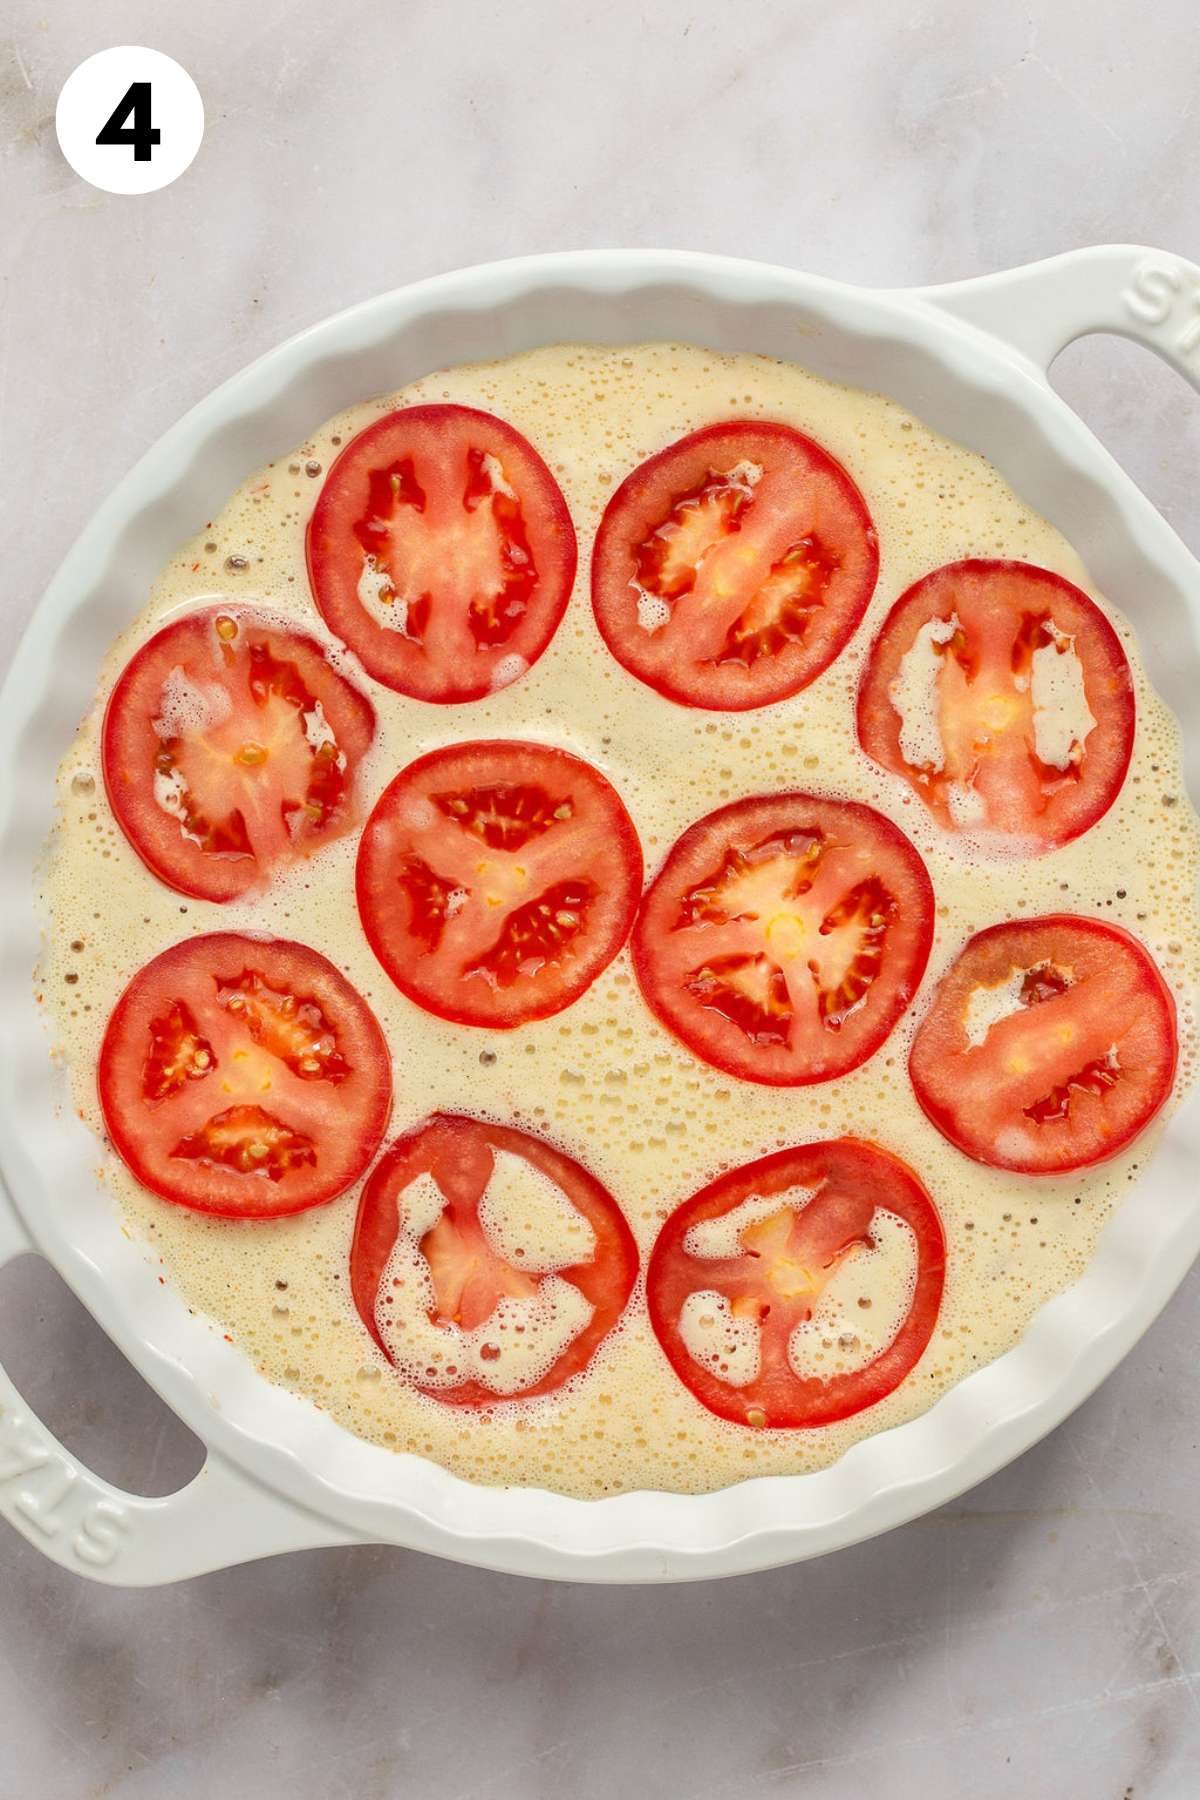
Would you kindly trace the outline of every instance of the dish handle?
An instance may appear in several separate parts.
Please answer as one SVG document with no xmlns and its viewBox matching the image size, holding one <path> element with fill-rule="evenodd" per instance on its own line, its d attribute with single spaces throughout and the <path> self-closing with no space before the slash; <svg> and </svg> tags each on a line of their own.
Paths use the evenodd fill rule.
<svg viewBox="0 0 1200 1800">
<path fill-rule="evenodd" d="M 359 1541 L 347 1532 L 286 1500 L 249 1477 L 209 1448 L 203 1468 L 183 1489 L 162 1498 L 148 1498 L 126 1492 L 87 1470 L 34 1415 L 0 1366 L 0 1512 L 22 1536 L 62 1567 L 117 1587 L 158 1585 L 278 1553 Z M 34 1248 L 7 1193 L 0 1185 L 0 1267 Z"/>
<path fill-rule="evenodd" d="M 1083 248 L 1011 270 L 915 291 L 917 297 L 1008 343 L 1044 372 L 1067 345 L 1082 336 L 1103 331 L 1124 336 L 1152 350 L 1200 392 L 1200 267 L 1174 254 L 1140 246 L 1102 245 Z"/>
</svg>

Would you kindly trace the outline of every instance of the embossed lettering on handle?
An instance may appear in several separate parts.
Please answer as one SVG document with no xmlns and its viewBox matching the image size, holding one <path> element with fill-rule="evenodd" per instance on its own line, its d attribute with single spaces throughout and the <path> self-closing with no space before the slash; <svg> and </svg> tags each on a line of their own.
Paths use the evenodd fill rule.
<svg viewBox="0 0 1200 1800">
<path fill-rule="evenodd" d="M 116 1562 L 132 1526 L 129 1511 L 75 1464 L 30 1415 L 7 1409 L 0 1413 L 0 1513 L 17 1516 L 45 1540 L 58 1540 L 76 1561 L 88 1568 L 105 1568 Z"/>
<path fill-rule="evenodd" d="M 1174 253 L 1140 245 L 1112 244 L 1089 246 L 1019 268 L 916 291 L 916 297 L 985 332 L 1025 358 L 1045 376 L 1060 353 L 1078 338 L 1094 333 L 1114 332 L 1146 346 L 1176 369 L 1200 392 L 1200 267 Z"/>
<path fill-rule="evenodd" d="M 1122 305 L 1133 320 L 1144 328 L 1155 331 L 1176 354 L 1200 368 L 1200 285 L 1191 273 L 1172 260 L 1164 257 L 1148 256 L 1137 264 L 1120 296 Z"/>
</svg>

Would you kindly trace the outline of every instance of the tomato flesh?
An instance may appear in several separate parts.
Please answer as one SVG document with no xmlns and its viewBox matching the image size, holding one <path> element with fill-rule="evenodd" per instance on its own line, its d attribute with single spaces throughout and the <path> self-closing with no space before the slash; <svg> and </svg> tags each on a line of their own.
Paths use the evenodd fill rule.
<svg viewBox="0 0 1200 1800">
<path fill-rule="evenodd" d="M 102 738 L 103 779 L 116 817 L 129 842 L 157 877 L 180 892 L 220 903 L 265 888 L 275 872 L 351 830 L 358 823 L 357 769 L 374 736 L 375 712 L 365 697 L 333 669 L 317 642 L 244 608 L 212 607 L 169 624 L 137 652 L 118 679 L 107 708 Z"/>
<path fill-rule="evenodd" d="M 566 607 L 574 577 L 577 547 L 571 518 L 554 477 L 528 441 L 503 420 L 455 404 L 410 407 L 387 415 L 352 439 L 332 465 L 310 521 L 307 540 L 310 580 L 317 605 L 328 623 L 374 677 L 400 693 L 443 704 L 477 699 L 519 678 L 545 650 Z"/>
<path fill-rule="evenodd" d="M 626 1307 L 638 1270 L 636 1242 L 618 1206 L 604 1187 L 575 1160 L 543 1140 L 524 1131 L 458 1115 L 434 1114 L 397 1139 L 380 1161 L 363 1190 L 351 1254 L 351 1291 L 363 1324 L 385 1356 L 396 1363 L 387 1338 L 388 1314 L 394 1302 L 386 1277 L 396 1243 L 406 1225 L 406 1194 L 425 1177 L 435 1184 L 438 1217 L 419 1236 L 419 1261 L 430 1287 L 427 1323 L 434 1328 L 441 1379 L 433 1386 L 417 1372 L 402 1372 L 417 1388 L 444 1403 L 467 1408 L 491 1407 L 505 1400 L 525 1401 L 553 1393 L 584 1371 Z M 519 1160 L 535 1177 L 552 1185 L 590 1233 L 586 1255 L 528 1271 L 493 1241 L 480 1211 L 501 1156 Z M 523 1329 L 520 1303 L 535 1303 L 546 1280 L 567 1283 L 581 1299 L 581 1325 L 550 1364 L 528 1382 L 510 1390 L 488 1384 L 484 1376 L 503 1365 L 504 1306 L 519 1303 L 508 1319 L 518 1333 Z M 467 1333 L 480 1335 L 476 1373 L 470 1373 Z"/>
<path fill-rule="evenodd" d="M 944 829 L 1000 838 L 1032 855 L 1066 842 L 1090 828 L 1108 809 L 1122 786 L 1132 750 L 1135 715 L 1131 670 L 1116 634 L 1094 601 L 1064 578 L 1032 565 L 1008 561 L 969 560 L 944 567 L 919 580 L 897 601 L 876 638 L 860 687 L 857 730 L 863 747 L 878 763 L 907 780 Z"/>
<path fill-rule="evenodd" d="M 784 1150 L 726 1173 L 682 1203 L 664 1224 L 647 1265 L 647 1299 L 654 1332 L 678 1377 L 708 1410 L 731 1422 L 760 1429 L 796 1429 L 827 1426 L 879 1402 L 909 1374 L 925 1350 L 937 1320 L 944 1285 L 945 1239 L 936 1206 L 918 1178 L 900 1159 L 876 1146 L 850 1138 Z M 819 1376 L 797 1370 L 790 1348 L 797 1328 L 811 1320 L 826 1289 L 848 1258 L 875 1245 L 873 1226 L 881 1208 L 910 1231 L 916 1266 L 911 1298 L 889 1341 L 863 1366 Z M 686 1342 L 685 1311 L 692 1295 L 726 1303 L 729 1317 L 753 1328 L 757 1365 L 742 1380 L 719 1353 L 700 1358 Z M 697 1253 L 696 1232 L 750 1203 L 734 1242 L 711 1254 Z"/>
<path fill-rule="evenodd" d="M 391 1102 L 390 1058 L 381 1031 L 365 1001 L 327 960 L 300 944 L 222 932 L 185 941 L 152 960 L 132 979 L 109 1020 L 101 1050 L 98 1079 L 102 1109 L 113 1146 L 138 1180 L 164 1199 L 198 1210 L 232 1217 L 265 1218 L 295 1212 L 331 1200 L 361 1176 L 383 1137 Z"/>
<path fill-rule="evenodd" d="M 599 628 L 612 652 L 632 674 L 680 704 L 731 711 L 762 706 L 795 693 L 815 679 L 842 649 L 860 621 L 874 587 L 878 566 L 877 538 L 863 499 L 844 469 L 816 443 L 783 424 L 730 420 L 691 434 L 638 467 L 610 500 L 597 535 L 592 567 L 593 604 Z"/>
<path fill-rule="evenodd" d="M 918 1101 L 938 1130 L 967 1155 L 993 1166 L 1034 1174 L 1064 1173 L 1105 1160 L 1124 1148 L 1154 1117 L 1170 1093 L 1178 1054 L 1174 1000 L 1146 947 L 1129 933 L 1100 921 L 1065 914 L 993 926 L 972 938 L 943 978 L 913 1041 L 909 1069 Z"/>
<path fill-rule="evenodd" d="M 632 938 L 634 969 L 650 1008 L 697 1056 L 730 1074 L 769 1084 L 798 1085 L 831 1079 L 860 1064 L 878 1049 L 910 1001 L 923 973 L 932 935 L 933 893 L 923 862 L 903 834 L 880 814 L 860 804 L 789 794 L 738 801 L 697 822 L 678 840 L 644 897 Z"/>
<path fill-rule="evenodd" d="M 360 916 L 374 952 L 400 990 L 425 1009 L 461 1023 L 506 1028 L 557 1012 L 577 998 L 615 957 L 629 931 L 641 883 L 642 859 L 636 833 L 615 790 L 592 766 L 564 751 L 539 744 L 498 741 L 451 745 L 419 759 L 398 775 L 380 799 L 364 831 L 358 858 L 357 887 Z"/>
</svg>

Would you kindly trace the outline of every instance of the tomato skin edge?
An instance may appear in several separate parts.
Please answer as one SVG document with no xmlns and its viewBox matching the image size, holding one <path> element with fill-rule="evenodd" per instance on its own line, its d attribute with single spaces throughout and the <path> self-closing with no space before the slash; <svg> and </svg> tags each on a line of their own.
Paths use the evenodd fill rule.
<svg viewBox="0 0 1200 1800">
<path fill-rule="evenodd" d="M 242 897 L 249 890 L 243 886 L 220 882 L 206 888 L 183 875 L 169 874 L 163 865 L 131 838 L 122 828 L 123 839 L 153 877 L 171 890 L 187 897 L 216 904 L 227 904 Z M 117 816 L 113 793 L 115 782 L 113 739 L 115 733 L 113 701 L 117 690 L 115 686 L 106 705 L 100 736 L 101 775 L 110 809 Z"/>
</svg>

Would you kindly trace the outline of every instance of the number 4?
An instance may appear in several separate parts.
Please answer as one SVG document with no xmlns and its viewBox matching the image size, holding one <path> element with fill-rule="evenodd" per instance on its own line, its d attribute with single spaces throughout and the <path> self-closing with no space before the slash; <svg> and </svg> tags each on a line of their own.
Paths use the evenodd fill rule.
<svg viewBox="0 0 1200 1800">
<path fill-rule="evenodd" d="M 151 149 L 161 142 L 161 131 L 151 124 L 151 84 L 147 81 L 135 81 L 130 86 L 94 140 L 98 146 L 113 146 L 130 145 L 134 148 L 134 161 L 151 161 Z M 125 121 L 131 118 L 133 123 L 127 126 Z"/>
</svg>

